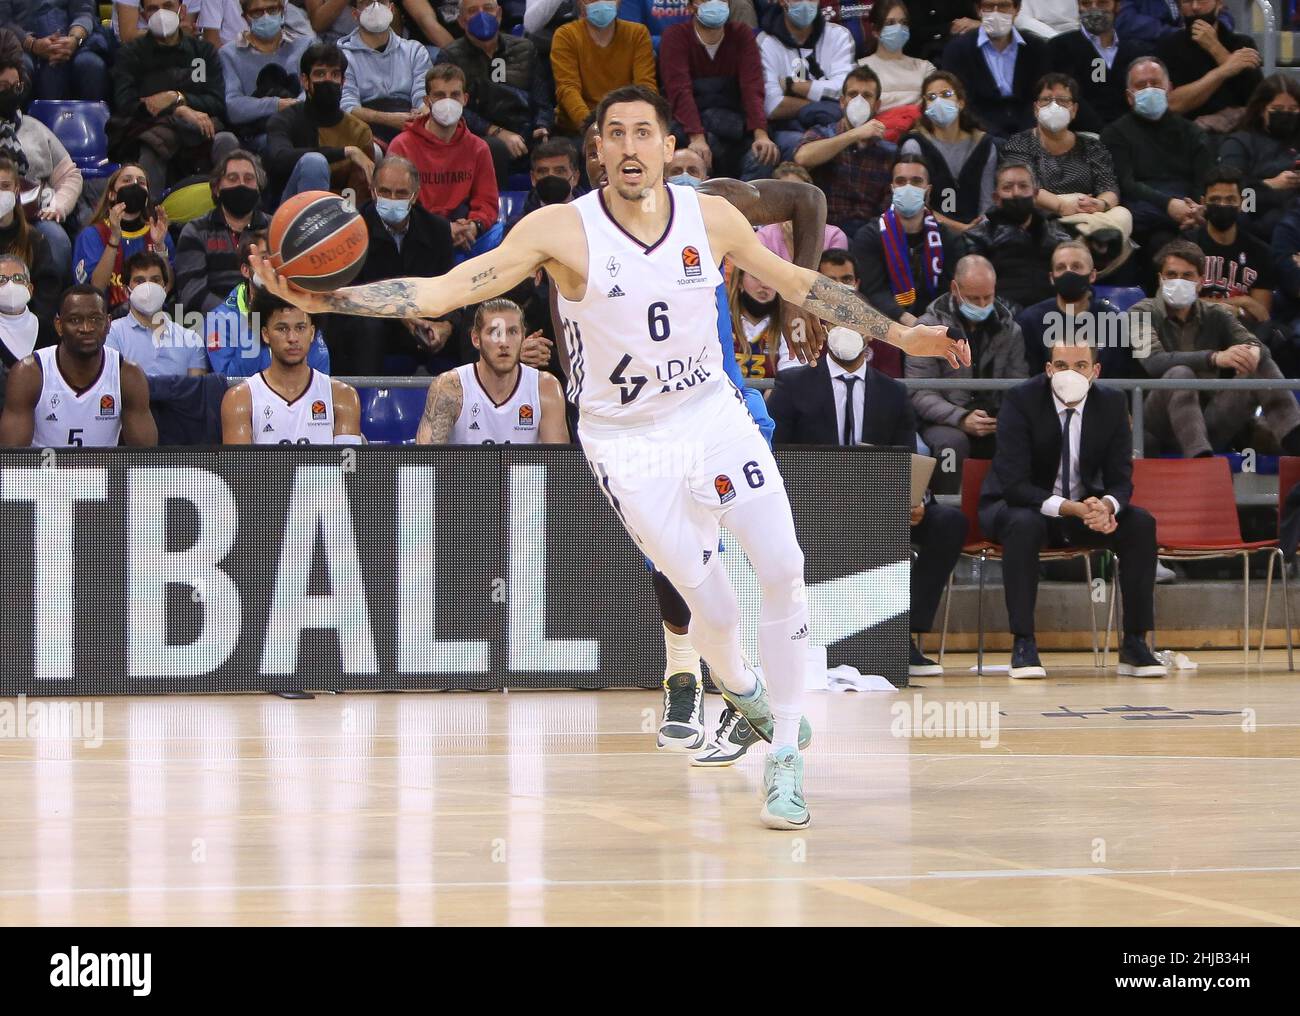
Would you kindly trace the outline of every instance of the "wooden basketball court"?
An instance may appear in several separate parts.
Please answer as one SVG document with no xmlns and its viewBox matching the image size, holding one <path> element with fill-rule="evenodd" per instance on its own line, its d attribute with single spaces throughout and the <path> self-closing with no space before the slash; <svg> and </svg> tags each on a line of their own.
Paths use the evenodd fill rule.
<svg viewBox="0 0 1300 1016">
<path fill-rule="evenodd" d="M 949 675 L 894 694 L 816 693 L 807 705 L 816 733 L 805 776 L 814 825 L 802 834 L 770 832 L 758 824 L 762 747 L 733 769 L 704 770 L 653 748 L 660 695 L 648 692 L 352 694 L 294 701 L 259 695 L 103 699 L 102 745 L 48 731 L 0 740 L 0 918 L 3 924 L 795 924 L 1014 925 L 1019 924 L 1300 925 L 1300 679 L 1275 652 L 1266 668 L 1242 668 L 1240 652 L 1193 652 L 1201 670 L 1161 681 L 1123 679 L 1081 668 L 1083 654 L 1045 654 L 1049 680 L 1014 684 L 1003 675 L 963 676 L 973 658 L 949 656 Z M 711 721 L 721 700 L 707 699 Z"/>
</svg>

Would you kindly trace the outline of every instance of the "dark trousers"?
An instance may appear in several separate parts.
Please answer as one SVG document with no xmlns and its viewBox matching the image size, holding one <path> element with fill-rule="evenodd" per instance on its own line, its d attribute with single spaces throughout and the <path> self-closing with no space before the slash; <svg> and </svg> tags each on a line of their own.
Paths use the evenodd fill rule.
<svg viewBox="0 0 1300 1016">
<path fill-rule="evenodd" d="M 910 631 L 915 632 L 927 632 L 931 630 L 936 611 L 949 577 L 958 560 L 967 535 L 968 523 L 964 514 L 956 508 L 932 503 L 927 506 L 920 523 L 911 528 L 911 540 L 916 552 L 911 571 L 910 592 Z"/>
<path fill-rule="evenodd" d="M 1035 631 L 1034 614 L 1038 584 L 1038 563 L 1041 548 L 1084 547 L 1110 549 L 1120 557 L 1119 578 L 1123 601 L 1123 629 L 1125 634 L 1144 634 L 1154 627 L 1154 590 L 1156 555 L 1156 531 L 1154 518 L 1141 507 L 1130 506 L 1119 512 L 1117 529 L 1112 534 L 1102 534 L 1089 529 L 1078 518 L 1049 518 L 1036 509 L 1004 505 L 998 514 L 991 535 L 1003 548 L 1003 580 L 1010 630 L 1016 637 L 1032 637 Z"/>
</svg>

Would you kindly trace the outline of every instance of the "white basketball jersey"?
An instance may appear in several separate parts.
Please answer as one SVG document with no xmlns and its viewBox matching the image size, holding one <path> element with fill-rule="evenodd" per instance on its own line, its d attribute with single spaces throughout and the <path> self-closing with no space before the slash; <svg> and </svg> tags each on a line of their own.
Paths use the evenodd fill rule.
<svg viewBox="0 0 1300 1016">
<path fill-rule="evenodd" d="M 587 286 L 581 301 L 571 301 L 556 293 L 570 365 L 568 396 L 585 419 L 603 419 L 609 423 L 630 426 L 650 422 L 707 388 L 725 385 L 717 327 L 718 316 L 715 291 L 722 278 L 708 240 L 696 190 L 671 184 L 666 186 L 670 208 L 667 230 L 657 242 L 647 246 L 626 232 L 609 213 L 599 188 L 571 202 L 581 215 L 588 248 Z"/>
<path fill-rule="evenodd" d="M 287 400 L 267 384 L 261 371 L 249 378 L 252 408 L 253 444 L 334 444 L 334 413 L 331 378 L 312 368 L 310 382 L 302 394 L 292 401 Z"/>
<path fill-rule="evenodd" d="M 463 390 L 461 410 L 451 433 L 450 444 L 471 444 L 538 443 L 541 409 L 539 394 L 539 370 L 521 362 L 515 390 L 502 404 L 497 405 L 485 391 L 479 379 L 475 364 L 471 363 L 455 368 Z"/>
<path fill-rule="evenodd" d="M 67 383 L 57 363 L 57 345 L 36 349 L 35 354 L 42 373 L 42 388 L 35 412 L 32 447 L 115 447 L 120 440 L 122 403 L 120 378 L 122 358 L 117 350 L 106 347 L 102 350 L 103 360 L 99 377 L 86 389 L 78 392 Z"/>
</svg>

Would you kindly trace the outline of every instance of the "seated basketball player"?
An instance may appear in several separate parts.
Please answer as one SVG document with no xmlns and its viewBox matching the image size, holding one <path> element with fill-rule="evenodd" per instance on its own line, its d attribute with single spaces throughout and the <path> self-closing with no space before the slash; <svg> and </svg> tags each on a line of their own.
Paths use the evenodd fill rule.
<svg viewBox="0 0 1300 1016">
<path fill-rule="evenodd" d="M 147 379 L 141 368 L 123 359 L 116 350 L 105 348 L 110 321 L 103 293 L 91 285 L 79 284 L 63 292 L 54 324 L 60 340 L 57 345 L 41 348 L 13 366 L 8 377 L 4 408 L 0 420 L 0 446 L 68 447 L 155 446 L 158 442 L 157 428 L 151 413 Z"/>
<path fill-rule="evenodd" d="M 348 384 L 333 379 L 308 365 L 307 356 L 317 329 L 311 315 L 262 290 L 255 291 L 251 318 L 260 325 L 262 344 L 271 353 L 268 366 L 224 394 L 221 413 L 224 444 L 339 444 L 360 442 L 360 409 L 358 393 Z"/>
<path fill-rule="evenodd" d="M 416 439 L 416 444 L 476 444 L 569 443 L 564 395 L 555 376 L 519 362 L 525 329 L 522 309 L 508 298 L 487 300 L 476 309 L 470 337 L 481 358 L 442 374 L 431 384 Z"/>
</svg>

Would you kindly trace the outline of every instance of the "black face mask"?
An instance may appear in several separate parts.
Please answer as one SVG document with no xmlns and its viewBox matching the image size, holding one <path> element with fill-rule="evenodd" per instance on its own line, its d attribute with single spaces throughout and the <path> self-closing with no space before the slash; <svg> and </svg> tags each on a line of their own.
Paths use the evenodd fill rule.
<svg viewBox="0 0 1300 1016">
<path fill-rule="evenodd" d="M 141 184 L 132 184 L 119 189 L 117 193 L 117 201 L 124 204 L 126 217 L 139 218 L 144 211 L 148 202 L 148 190 Z"/>
<path fill-rule="evenodd" d="M 743 310 L 752 318 L 760 319 L 771 314 L 777 304 L 777 297 L 764 303 L 757 300 L 747 292 L 741 290 L 740 299 Z"/>
<path fill-rule="evenodd" d="M 1205 206 L 1205 219 L 1210 225 L 1219 230 L 1226 230 L 1237 223 L 1239 209 L 1234 206 L 1218 204 L 1209 204 Z"/>
<path fill-rule="evenodd" d="M 570 197 L 572 189 L 568 181 L 561 177 L 551 175 L 543 178 L 536 184 L 535 189 L 542 204 L 547 205 L 565 202 Z"/>
<path fill-rule="evenodd" d="M 19 109 L 22 96 L 22 88 L 11 88 L 0 93 L 0 118 L 11 119 Z"/>
<path fill-rule="evenodd" d="M 227 187 L 219 192 L 217 198 L 218 202 L 226 212 L 238 218 L 249 215 L 256 207 L 260 199 L 260 192 L 254 188 L 245 186 Z"/>
<path fill-rule="evenodd" d="M 1274 111 L 1267 114 L 1267 131 L 1270 136 L 1280 139 L 1293 137 L 1300 126 L 1300 111 Z"/>
<path fill-rule="evenodd" d="M 340 108 L 342 87 L 340 83 L 329 81 L 318 81 L 311 86 L 311 93 L 307 101 L 317 115 L 321 117 L 328 117 L 337 114 Z"/>
<path fill-rule="evenodd" d="M 1001 199 L 1000 205 L 995 209 L 998 218 L 1005 222 L 1016 225 L 1022 224 L 1033 213 L 1033 197 L 1019 196 L 1017 197 Z M 990 213 L 990 218 L 995 218 L 994 214 Z"/>
<path fill-rule="evenodd" d="M 1053 278 L 1053 285 L 1056 292 L 1067 302 L 1074 302 L 1080 300 L 1088 291 L 1091 285 L 1088 275 L 1075 272 L 1067 272 Z"/>
</svg>

